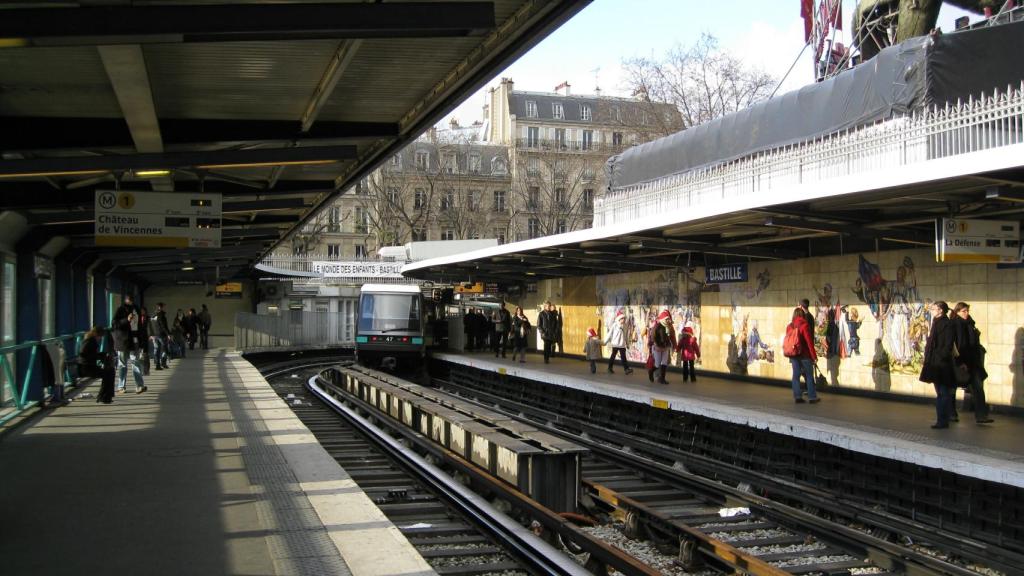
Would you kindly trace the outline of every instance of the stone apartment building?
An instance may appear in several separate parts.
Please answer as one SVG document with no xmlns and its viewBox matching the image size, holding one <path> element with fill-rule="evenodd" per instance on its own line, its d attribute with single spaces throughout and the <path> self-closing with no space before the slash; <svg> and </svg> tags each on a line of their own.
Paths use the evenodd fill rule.
<svg viewBox="0 0 1024 576">
<path fill-rule="evenodd" d="M 515 91 L 512 79 L 502 79 L 487 95 L 482 121 L 463 127 L 453 120 L 448 127 L 434 128 L 409 145 L 320 214 L 293 241 L 293 255 L 314 259 L 346 259 L 372 257 L 380 246 L 401 245 L 410 241 L 496 238 L 503 243 L 587 228 L 591 226 L 594 202 L 605 190 L 604 164 L 609 157 L 633 145 L 677 130 L 680 114 L 671 105 L 630 98 L 572 94 L 567 82 L 552 92 Z"/>
</svg>

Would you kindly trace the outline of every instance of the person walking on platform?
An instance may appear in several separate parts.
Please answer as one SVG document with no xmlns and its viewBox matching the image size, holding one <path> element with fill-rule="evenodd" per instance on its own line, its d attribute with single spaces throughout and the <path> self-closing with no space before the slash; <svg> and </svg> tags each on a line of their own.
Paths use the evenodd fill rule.
<svg viewBox="0 0 1024 576">
<path fill-rule="evenodd" d="M 973 406 L 976 423 L 982 424 L 994 422 L 989 416 L 989 408 L 987 404 L 984 389 L 984 381 L 988 375 L 984 367 L 984 358 L 986 351 L 980 342 L 980 332 L 976 327 L 974 319 L 970 315 L 970 306 L 964 302 L 958 302 L 954 307 L 952 320 L 955 331 L 955 339 L 958 356 L 956 360 L 956 369 L 966 371 L 969 375 L 967 386 L 970 402 L 965 398 L 964 409 L 968 410 Z"/>
<path fill-rule="evenodd" d="M 495 357 L 501 356 L 502 358 L 506 358 L 506 350 L 508 343 L 508 338 L 511 322 L 511 316 L 503 301 L 499 309 L 495 314 L 495 330 L 493 334 L 494 341 L 493 346 Z"/>
<path fill-rule="evenodd" d="M 133 304 L 131 295 L 126 295 L 122 304 L 115 313 L 113 320 L 114 332 L 114 348 L 117 354 L 118 381 L 117 382 L 118 392 L 126 392 L 127 372 L 131 368 L 136 386 L 136 393 L 143 393 L 146 389 L 144 384 L 140 361 L 139 346 L 137 340 L 139 316 L 138 311 Z"/>
<path fill-rule="evenodd" d="M 475 314 L 473 308 L 467 308 L 464 316 L 463 317 L 463 331 L 465 338 L 465 343 L 464 350 L 467 352 L 473 352 L 475 348 Z"/>
<path fill-rule="evenodd" d="M 657 382 L 664 385 L 668 384 L 666 377 L 667 368 L 670 362 L 672 350 L 675 348 L 675 339 L 674 330 L 672 325 L 671 314 L 668 310 L 663 310 L 658 316 L 653 331 L 652 340 L 653 342 L 652 351 L 655 367 L 658 371 L 658 377 Z"/>
<path fill-rule="evenodd" d="M 512 333 L 513 355 L 514 362 L 517 354 L 521 354 L 520 363 L 525 363 L 525 353 L 527 345 L 529 331 L 531 330 L 531 325 L 522 308 L 523 307 L 517 306 L 513 317 L 511 321 Z"/>
<path fill-rule="evenodd" d="M 612 350 L 608 363 L 607 369 L 608 373 L 614 373 L 613 366 L 616 355 L 620 355 L 625 375 L 631 374 L 632 370 L 629 366 L 626 355 L 626 349 L 628 342 L 627 330 L 625 322 L 625 316 L 623 311 L 619 310 L 616 314 L 615 319 L 604 341 L 604 344 L 610 346 Z"/>
<path fill-rule="evenodd" d="M 555 344 L 557 347 L 557 351 L 559 355 L 564 354 L 563 329 L 563 318 L 561 308 L 552 307 L 555 314 Z"/>
<path fill-rule="evenodd" d="M 557 338 L 557 316 L 553 304 L 549 301 L 545 301 L 543 309 L 538 316 L 538 325 L 543 343 L 543 348 L 544 362 L 549 364 Z"/>
<path fill-rule="evenodd" d="M 792 392 L 796 403 L 804 403 L 803 395 L 800 384 L 800 375 L 804 375 L 807 387 L 808 401 L 813 404 L 819 402 L 816 392 L 814 383 L 813 366 L 817 359 L 816 352 L 813 345 L 813 339 L 804 308 L 796 307 L 793 312 L 791 323 L 787 326 L 783 346 L 783 354 L 790 359 L 792 370 Z"/>
<path fill-rule="evenodd" d="M 591 374 L 595 374 L 597 367 L 597 361 L 602 360 L 602 343 L 594 328 L 589 327 L 587 332 L 588 337 L 584 345 L 583 351 L 586 358 L 589 361 Z"/>
<path fill-rule="evenodd" d="M 149 375 L 151 367 L 151 356 L 149 350 L 149 341 L 150 323 L 151 319 L 145 306 L 141 306 L 138 320 L 138 330 L 135 336 L 144 376 Z"/>
<path fill-rule="evenodd" d="M 189 350 L 193 350 L 197 340 L 198 324 L 198 319 L 194 308 L 189 308 L 182 323 Z"/>
<path fill-rule="evenodd" d="M 476 308 L 474 316 L 474 322 L 475 348 L 480 351 L 482 351 L 486 349 L 488 322 L 481 308 Z"/>
<path fill-rule="evenodd" d="M 172 339 L 177 353 L 181 358 L 185 358 L 186 341 L 185 338 L 185 316 L 182 310 L 178 309 L 172 325 Z"/>
<path fill-rule="evenodd" d="M 679 335 L 677 346 L 677 352 L 682 364 L 683 376 L 684 383 L 688 378 L 692 382 L 696 382 L 695 368 L 694 365 L 696 359 L 700 358 L 700 348 L 693 331 L 692 325 L 688 322 Z"/>
<path fill-rule="evenodd" d="M 919 377 L 920 381 L 933 384 L 937 395 L 936 404 L 937 421 L 930 428 L 937 429 L 948 429 L 954 408 L 955 383 L 953 350 L 956 339 L 956 330 L 948 316 L 948 304 L 943 301 L 936 301 L 929 307 L 933 318 L 926 342 L 922 369 Z"/>
<path fill-rule="evenodd" d="M 212 318 L 206 304 L 201 304 L 201 310 L 198 315 L 198 325 L 201 347 L 204 351 L 209 349 L 208 335 L 212 325 Z"/>
<path fill-rule="evenodd" d="M 156 310 L 151 319 L 149 325 L 149 339 L 152 352 L 152 356 L 156 363 L 156 370 L 161 370 L 167 368 L 167 360 L 168 350 L 167 341 L 170 331 L 167 324 L 166 313 L 164 309 L 164 304 L 161 302 L 157 304 Z"/>
</svg>

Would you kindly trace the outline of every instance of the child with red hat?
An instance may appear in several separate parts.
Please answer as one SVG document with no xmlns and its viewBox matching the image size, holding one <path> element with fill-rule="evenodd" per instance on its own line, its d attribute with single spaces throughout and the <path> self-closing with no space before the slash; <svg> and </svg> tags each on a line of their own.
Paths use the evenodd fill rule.
<svg viewBox="0 0 1024 576">
<path fill-rule="evenodd" d="M 590 364 L 590 370 L 592 374 L 596 373 L 596 361 L 602 359 L 601 342 L 594 328 L 590 327 L 587 332 L 588 336 L 584 346 L 584 353 Z"/>
<path fill-rule="evenodd" d="M 693 382 L 696 382 L 694 363 L 696 359 L 700 358 L 700 348 L 698 343 L 691 323 L 687 322 L 679 336 L 678 343 L 676 349 L 682 361 L 683 377 L 684 383 L 688 379 Z"/>
<path fill-rule="evenodd" d="M 632 373 L 632 369 L 629 367 L 626 356 L 626 349 L 628 338 L 626 332 L 625 315 L 623 311 L 619 309 L 615 316 L 615 320 L 611 325 L 603 344 L 610 346 L 612 350 L 607 369 L 608 373 L 614 373 L 613 368 L 614 362 L 616 355 L 620 355 L 624 371 L 627 375 Z"/>
</svg>

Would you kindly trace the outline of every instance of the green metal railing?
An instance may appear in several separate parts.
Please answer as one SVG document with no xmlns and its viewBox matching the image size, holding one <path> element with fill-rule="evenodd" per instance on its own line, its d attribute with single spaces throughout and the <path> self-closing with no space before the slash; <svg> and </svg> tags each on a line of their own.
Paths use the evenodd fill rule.
<svg viewBox="0 0 1024 576">
<path fill-rule="evenodd" d="M 71 334 L 0 347 L 0 367 L 5 377 L 5 383 L 14 402 L 14 410 L 0 417 L 0 425 L 4 424 L 28 409 L 35 407 L 39 402 L 34 400 L 30 402 L 27 397 L 39 350 L 51 344 L 59 342 L 63 345 L 70 340 L 74 340 L 74 350 L 76 355 L 85 331 Z M 16 386 L 17 382 L 12 364 L 7 358 L 20 350 L 31 350 L 27 368 L 20 386 Z M 71 386 L 75 383 L 70 374 L 69 362 L 65 361 L 63 368 L 64 383 Z"/>
</svg>

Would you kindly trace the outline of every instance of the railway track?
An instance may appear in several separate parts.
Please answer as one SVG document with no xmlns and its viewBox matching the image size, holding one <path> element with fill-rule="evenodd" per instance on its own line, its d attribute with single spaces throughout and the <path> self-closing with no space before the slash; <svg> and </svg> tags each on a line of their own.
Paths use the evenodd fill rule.
<svg viewBox="0 0 1024 576">
<path fill-rule="evenodd" d="M 768 479 L 757 477 L 758 486 L 771 485 L 775 494 L 787 493 L 786 503 L 753 494 L 743 477 L 752 482 L 754 474 L 704 459 L 694 462 L 682 453 L 675 453 L 587 423 L 571 416 L 513 402 L 444 381 L 434 381 L 439 387 L 536 424 L 591 448 L 593 454 L 583 461 L 583 483 L 595 509 L 613 513 L 623 521 L 622 530 L 628 537 L 649 539 L 664 551 L 674 551 L 681 566 L 692 571 L 710 563 L 754 574 L 945 574 L 963 576 L 994 573 L 981 558 L 990 549 L 996 570 L 1012 574 L 1000 560 L 1008 553 L 965 540 L 960 547 L 949 545 L 947 540 L 917 524 L 871 511 L 852 508 L 839 496 L 813 492 L 784 480 L 774 484 Z M 973 558 L 972 563 L 949 561 L 958 558 Z M 700 475 L 687 470 L 700 468 Z"/>
<path fill-rule="evenodd" d="M 407 449 L 392 439 L 390 443 L 379 434 L 371 438 L 357 416 L 339 414 L 338 408 L 313 397 L 303 384 L 332 361 L 307 361 L 303 363 L 271 364 L 268 381 L 322 445 L 440 575 L 456 576 L 514 576 L 532 574 L 581 574 L 584 570 L 538 539 L 533 543 L 542 545 L 541 551 L 520 542 L 533 536 L 520 526 L 496 528 L 494 519 L 485 518 L 489 514 L 499 515 L 479 498 L 470 504 L 460 501 L 450 480 L 431 478 L 422 468 L 427 464 L 412 457 Z M 519 529 L 515 539 L 502 531 Z"/>
</svg>

